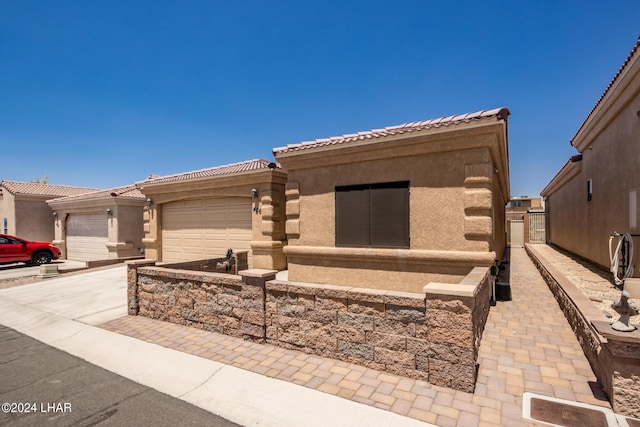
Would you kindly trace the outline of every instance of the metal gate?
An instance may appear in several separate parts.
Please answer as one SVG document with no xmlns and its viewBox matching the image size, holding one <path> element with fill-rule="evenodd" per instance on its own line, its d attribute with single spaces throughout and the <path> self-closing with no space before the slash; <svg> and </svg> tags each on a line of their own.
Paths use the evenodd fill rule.
<svg viewBox="0 0 640 427">
<path fill-rule="evenodd" d="M 545 234 L 545 212 L 529 212 L 529 243 L 535 243 L 542 244 L 546 243 Z"/>
</svg>

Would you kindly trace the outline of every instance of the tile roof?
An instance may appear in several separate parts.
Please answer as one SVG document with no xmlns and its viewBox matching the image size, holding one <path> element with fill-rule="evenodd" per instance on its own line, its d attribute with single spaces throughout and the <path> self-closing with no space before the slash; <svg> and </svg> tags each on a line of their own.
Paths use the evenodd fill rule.
<svg viewBox="0 0 640 427">
<path fill-rule="evenodd" d="M 67 186 L 30 182 L 21 182 L 4 180 L 0 182 L 0 186 L 12 194 L 17 195 L 37 195 L 58 197 L 62 197 L 82 194 L 98 190 L 94 188 L 88 188 Z"/>
<path fill-rule="evenodd" d="M 573 145 L 573 141 L 577 136 L 598 107 L 611 90 L 613 86 L 618 80 L 625 69 L 629 64 L 636 53 L 640 52 L 640 35 L 636 43 L 622 65 L 617 72 L 610 82 L 607 87 L 598 100 L 585 119 L 578 130 L 571 139 Z"/>
<path fill-rule="evenodd" d="M 491 110 L 484 110 L 473 113 L 445 117 L 423 121 L 407 123 L 400 125 L 340 136 L 320 139 L 296 144 L 290 144 L 283 147 L 278 147 L 273 149 L 274 155 L 297 151 L 334 145 L 353 143 L 357 141 L 372 140 L 402 134 L 432 129 L 476 121 L 494 117 L 498 119 L 506 119 L 510 113 L 507 108 L 499 108 Z"/>
<path fill-rule="evenodd" d="M 94 191 L 87 193 L 69 196 L 55 200 L 56 203 L 68 201 L 93 200 L 100 199 L 109 199 L 113 197 L 133 199 L 145 199 L 145 197 L 133 183 L 131 185 L 119 187 L 111 189 Z"/>
<path fill-rule="evenodd" d="M 198 179 L 228 175 L 278 168 L 280 167 L 278 164 L 264 159 L 255 159 L 252 160 L 193 171 L 167 176 L 156 176 L 152 175 L 144 181 L 136 183 L 138 187 L 147 185 L 180 181 L 194 180 Z"/>
</svg>

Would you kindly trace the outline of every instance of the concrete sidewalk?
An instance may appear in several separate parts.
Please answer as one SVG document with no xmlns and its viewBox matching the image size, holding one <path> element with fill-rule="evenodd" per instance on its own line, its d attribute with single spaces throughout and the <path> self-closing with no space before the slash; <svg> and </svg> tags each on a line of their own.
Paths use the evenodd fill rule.
<svg viewBox="0 0 640 427">
<path fill-rule="evenodd" d="M 537 425 L 522 418 L 523 394 L 527 392 L 610 408 L 571 329 L 548 288 L 523 249 L 513 247 L 509 264 L 512 301 L 499 302 L 490 312 L 480 348 L 478 381 L 474 393 L 465 393 L 347 363 L 141 317 L 120 317 L 114 308 L 99 313 L 98 304 L 88 309 L 93 300 L 107 294 L 124 309 L 126 305 L 124 267 L 0 291 L 0 323 L 27 334 L 143 384 L 188 401 L 242 425 L 287 426 L 362 426 L 407 426 L 431 423 L 441 426 Z M 80 294 L 94 295 L 83 301 Z M 48 297 L 59 302 L 47 304 Z M 101 279 L 111 280 L 116 283 L 106 284 Z"/>
</svg>

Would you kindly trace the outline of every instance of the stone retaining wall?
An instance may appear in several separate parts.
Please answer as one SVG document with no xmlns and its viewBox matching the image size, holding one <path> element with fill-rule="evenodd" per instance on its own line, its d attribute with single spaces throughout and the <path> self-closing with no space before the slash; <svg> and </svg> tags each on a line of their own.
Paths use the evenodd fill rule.
<svg viewBox="0 0 640 427">
<path fill-rule="evenodd" d="M 186 271 L 150 266 L 138 261 L 129 264 L 129 313 L 189 326 L 350 362 L 468 392 L 474 390 L 477 370 L 476 362 L 480 340 L 489 309 L 491 286 L 489 268 L 476 268 L 459 284 L 429 284 L 421 294 L 273 280 L 276 272 L 272 270 L 244 270 L 238 276 L 217 273 Z"/>
</svg>

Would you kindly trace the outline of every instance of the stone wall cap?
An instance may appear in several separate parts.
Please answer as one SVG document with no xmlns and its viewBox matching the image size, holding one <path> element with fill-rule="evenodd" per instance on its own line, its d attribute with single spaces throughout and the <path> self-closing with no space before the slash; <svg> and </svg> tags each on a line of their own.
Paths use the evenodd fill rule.
<svg viewBox="0 0 640 427">
<path fill-rule="evenodd" d="M 155 265 L 158 261 L 154 259 L 137 259 L 135 260 L 129 260 L 125 261 L 126 266 L 127 265 L 134 265 L 132 266 L 139 265 L 144 265 L 146 266 L 151 265 Z"/>
<path fill-rule="evenodd" d="M 475 285 L 467 285 L 447 283 L 430 282 L 429 284 L 425 285 L 423 289 L 425 294 L 436 294 L 457 296 L 464 297 L 474 297 L 477 286 Z"/>
<path fill-rule="evenodd" d="M 595 320 L 590 322 L 592 325 L 599 334 L 605 338 L 610 341 L 617 341 L 621 342 L 632 343 L 640 346 L 640 330 L 637 329 L 631 332 L 623 332 L 614 330 L 611 326 L 611 322 L 607 321 L 601 321 Z"/>
<path fill-rule="evenodd" d="M 241 276 L 265 278 L 274 275 L 278 272 L 277 270 L 259 269 L 249 269 L 247 270 L 243 270 L 237 273 Z"/>
<path fill-rule="evenodd" d="M 421 300 L 424 299 L 424 294 L 418 293 L 399 291 L 390 290 L 384 293 L 385 296 L 396 297 L 408 298 L 417 299 Z"/>
</svg>

